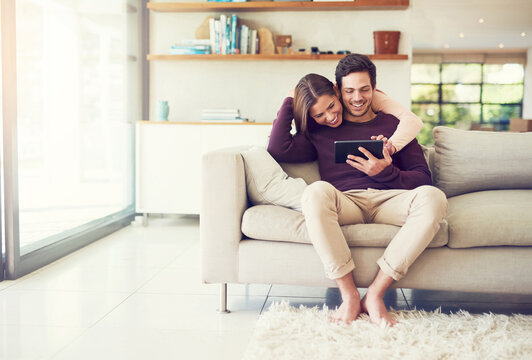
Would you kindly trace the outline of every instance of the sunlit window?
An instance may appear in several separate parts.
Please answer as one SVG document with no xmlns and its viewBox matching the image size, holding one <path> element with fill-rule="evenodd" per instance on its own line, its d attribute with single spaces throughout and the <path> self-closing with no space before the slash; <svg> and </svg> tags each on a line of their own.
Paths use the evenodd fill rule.
<svg viewBox="0 0 532 360">
<path fill-rule="evenodd" d="M 411 86 L 412 109 L 424 122 L 424 126 L 418 137 L 418 141 L 423 144 L 433 144 L 432 130 L 437 124 L 465 129 L 487 128 L 499 131 L 507 130 L 510 118 L 521 117 L 524 86 L 524 66 L 516 63 L 500 64 L 462 63 L 442 63 L 440 64 L 413 64 L 411 71 Z"/>
<path fill-rule="evenodd" d="M 54 235 L 58 236 L 77 227 L 119 212 L 132 206 L 132 118 L 128 118 L 138 101 L 128 102 L 128 68 L 131 64 L 129 55 L 135 55 L 134 50 L 128 48 L 128 15 L 125 2 L 120 0 L 82 2 L 29 0 L 18 0 L 17 4 L 18 164 L 20 227 L 20 239 L 23 252 L 34 248 L 25 246 Z"/>
</svg>

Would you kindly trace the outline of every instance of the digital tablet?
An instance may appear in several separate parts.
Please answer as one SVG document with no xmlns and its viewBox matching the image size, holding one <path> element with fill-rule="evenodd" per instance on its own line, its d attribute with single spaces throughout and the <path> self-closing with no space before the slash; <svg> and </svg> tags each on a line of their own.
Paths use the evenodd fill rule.
<svg viewBox="0 0 532 360">
<path fill-rule="evenodd" d="M 369 151 L 374 157 L 381 159 L 383 158 L 383 140 L 356 140 L 354 141 L 334 141 L 334 149 L 335 163 L 345 163 L 348 155 L 353 155 L 361 157 L 367 160 L 367 157 L 363 153 L 358 150 L 358 147 L 362 147 Z"/>
</svg>

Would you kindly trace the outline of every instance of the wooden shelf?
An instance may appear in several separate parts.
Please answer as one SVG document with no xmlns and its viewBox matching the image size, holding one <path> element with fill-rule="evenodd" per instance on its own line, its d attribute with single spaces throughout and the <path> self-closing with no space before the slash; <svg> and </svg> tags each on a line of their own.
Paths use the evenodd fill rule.
<svg viewBox="0 0 532 360">
<path fill-rule="evenodd" d="M 246 122 L 212 121 L 198 121 L 194 122 L 190 121 L 159 121 L 139 120 L 136 124 L 143 125 L 240 125 L 263 126 L 267 125 L 271 126 L 273 124 L 270 122 Z"/>
<path fill-rule="evenodd" d="M 147 9 L 158 12 L 201 12 L 224 11 L 324 11 L 335 10 L 339 11 L 344 10 L 403 10 L 408 8 L 409 4 L 409 0 L 355 0 L 351 1 L 329 1 L 323 2 L 301 1 L 262 1 L 240 2 L 173 2 L 157 3 L 147 2 Z"/>
<path fill-rule="evenodd" d="M 296 54 L 288 55 L 290 54 L 258 54 L 254 55 L 250 54 L 234 55 L 207 54 L 197 55 L 166 55 L 148 54 L 146 59 L 150 61 L 163 60 L 179 61 L 184 60 L 218 60 L 239 61 L 243 60 L 247 61 L 282 60 L 339 60 L 346 55 L 328 54 L 313 54 L 309 55 L 305 54 L 300 55 Z M 372 54 L 367 56 L 373 60 L 408 60 L 408 55 L 404 54 Z"/>
</svg>

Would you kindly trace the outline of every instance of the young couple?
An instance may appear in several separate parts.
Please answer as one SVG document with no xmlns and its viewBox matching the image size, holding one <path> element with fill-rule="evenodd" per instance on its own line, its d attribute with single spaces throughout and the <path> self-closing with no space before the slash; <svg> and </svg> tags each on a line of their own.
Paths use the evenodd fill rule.
<svg viewBox="0 0 532 360">
<path fill-rule="evenodd" d="M 408 269 L 434 237 L 447 210 L 447 201 L 443 192 L 432 186 L 431 176 L 421 148 L 415 138 L 422 125 L 415 115 L 376 89 L 376 67 L 366 55 L 352 54 L 341 59 L 335 72 L 336 86 L 325 77 L 309 73 L 298 82 L 293 96 L 285 98 L 273 126 L 268 147 L 270 153 L 278 162 L 305 162 L 318 160 L 321 180 L 308 185 L 302 196 L 302 209 L 310 238 L 324 266 L 327 276 L 335 281 L 341 293 L 342 303 L 335 313 L 335 320 L 349 323 L 357 318 L 361 312 L 368 313 L 372 323 L 393 326 L 396 321 L 387 311 L 382 298 L 390 285 L 405 276 Z M 393 224 L 401 227 L 377 262 L 379 270 L 361 301 L 352 273 L 355 267 L 348 244 L 341 230 L 341 225 L 371 223 Z M 382 139 L 385 143 L 382 160 L 360 147 L 368 159 L 350 155 L 345 164 L 334 164 L 334 140 L 363 140 Z M 290 134 L 292 120 L 295 120 L 297 134 Z"/>
</svg>

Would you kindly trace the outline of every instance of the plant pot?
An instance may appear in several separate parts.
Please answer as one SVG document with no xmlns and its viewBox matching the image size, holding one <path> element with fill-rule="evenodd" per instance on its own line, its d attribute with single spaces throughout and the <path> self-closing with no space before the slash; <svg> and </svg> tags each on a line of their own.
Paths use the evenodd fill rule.
<svg viewBox="0 0 532 360">
<path fill-rule="evenodd" d="M 373 31 L 374 39 L 374 50 L 375 54 L 398 54 L 398 46 L 400 35 L 400 31 Z"/>
</svg>

